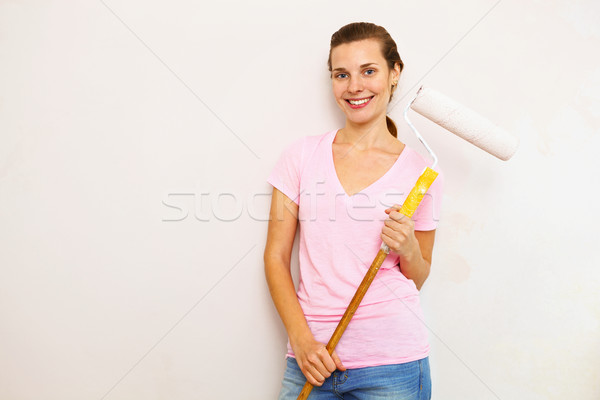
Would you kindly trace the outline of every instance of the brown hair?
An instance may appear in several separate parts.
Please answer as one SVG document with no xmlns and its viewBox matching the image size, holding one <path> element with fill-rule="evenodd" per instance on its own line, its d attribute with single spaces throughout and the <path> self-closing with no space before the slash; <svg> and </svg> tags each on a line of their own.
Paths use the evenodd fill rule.
<svg viewBox="0 0 600 400">
<path fill-rule="evenodd" d="M 327 62 L 329 71 L 332 72 L 331 57 L 331 53 L 334 48 L 340 45 L 357 41 L 368 39 L 374 39 L 379 42 L 383 57 L 385 58 L 389 69 L 393 70 L 396 63 L 398 63 L 400 68 L 400 72 L 402 72 L 404 65 L 399 55 L 395 41 L 391 37 L 385 28 L 368 22 L 356 22 L 345 25 L 332 35 L 330 45 L 329 57 Z M 388 129 L 393 136 L 397 138 L 397 129 L 395 123 L 390 117 L 386 115 L 386 121 Z M 389 101 L 391 101 L 395 87 L 392 85 Z"/>
</svg>

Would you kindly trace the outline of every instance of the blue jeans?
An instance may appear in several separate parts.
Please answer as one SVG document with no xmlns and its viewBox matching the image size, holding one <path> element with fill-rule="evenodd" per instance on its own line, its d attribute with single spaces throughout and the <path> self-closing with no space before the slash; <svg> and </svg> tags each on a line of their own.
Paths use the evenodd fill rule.
<svg viewBox="0 0 600 400">
<path fill-rule="evenodd" d="M 322 386 L 315 386 L 307 399 L 311 400 L 336 399 L 361 400 L 381 400 L 385 399 L 404 400 L 431 400 L 431 385 L 429 359 L 427 358 L 406 363 L 351 369 L 344 371 L 336 370 L 327 378 Z M 282 385 L 278 400 L 296 400 L 306 380 L 294 357 L 288 357 Z"/>
</svg>

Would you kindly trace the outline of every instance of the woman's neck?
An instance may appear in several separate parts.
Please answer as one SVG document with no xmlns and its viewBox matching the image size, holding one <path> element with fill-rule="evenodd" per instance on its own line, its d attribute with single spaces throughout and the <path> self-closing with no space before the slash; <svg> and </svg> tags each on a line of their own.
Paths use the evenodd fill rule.
<svg viewBox="0 0 600 400">
<path fill-rule="evenodd" d="M 346 122 L 346 126 L 338 131 L 335 140 L 336 143 L 347 143 L 360 150 L 365 150 L 371 148 L 385 147 L 397 139 L 393 137 L 387 128 L 387 124 L 385 118 L 380 122 L 378 122 L 367 125 L 359 125 Z"/>
</svg>

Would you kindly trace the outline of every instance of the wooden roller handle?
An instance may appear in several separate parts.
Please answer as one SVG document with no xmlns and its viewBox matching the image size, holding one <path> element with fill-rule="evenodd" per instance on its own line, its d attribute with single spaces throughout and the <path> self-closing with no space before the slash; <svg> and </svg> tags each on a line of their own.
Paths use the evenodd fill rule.
<svg viewBox="0 0 600 400">
<path fill-rule="evenodd" d="M 331 356 L 342 335 L 356 311 L 359 305 L 389 252 L 388 246 L 383 243 L 370 267 L 358 288 L 349 305 L 326 346 L 327 351 Z M 414 213 L 421 201 L 423 197 L 439 173 L 427 167 L 418 179 L 417 182 L 405 200 L 402 208 L 398 211 L 410 218 Z M 307 381 L 296 400 L 306 400 L 314 386 Z"/>
</svg>

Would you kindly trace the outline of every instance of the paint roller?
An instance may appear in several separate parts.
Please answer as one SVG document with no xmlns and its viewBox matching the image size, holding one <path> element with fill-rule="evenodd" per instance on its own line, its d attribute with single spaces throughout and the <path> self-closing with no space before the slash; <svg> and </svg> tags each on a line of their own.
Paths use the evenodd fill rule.
<svg viewBox="0 0 600 400">
<path fill-rule="evenodd" d="M 405 120 L 432 157 L 434 161 L 431 167 L 426 167 L 418 179 L 399 211 L 406 216 L 411 218 L 428 189 L 434 181 L 438 174 L 434 169 L 438 160 L 435 154 L 408 118 L 407 113 L 410 108 L 437 124 L 467 141 L 502 160 L 506 161 L 514 155 L 519 143 L 519 139 L 508 133 L 474 111 L 439 92 L 425 86 L 421 86 L 413 99 L 406 107 L 404 111 Z M 329 353 L 331 355 L 386 257 L 391 249 L 382 241 L 380 249 L 326 346 Z M 307 381 L 296 400 L 307 400 L 313 386 Z"/>
</svg>

